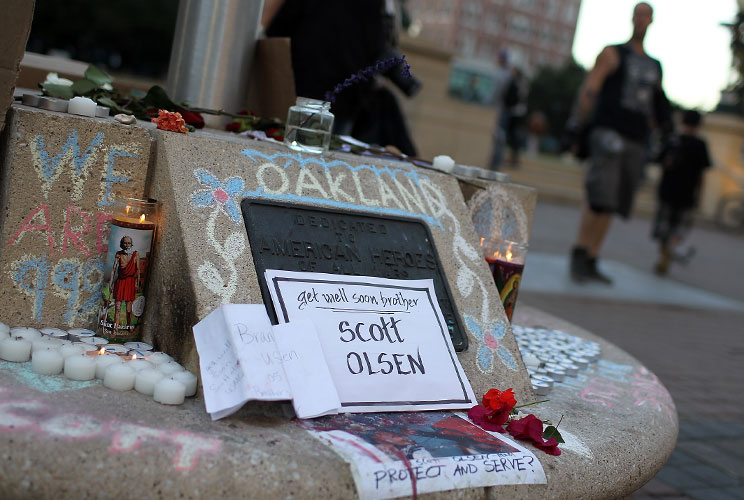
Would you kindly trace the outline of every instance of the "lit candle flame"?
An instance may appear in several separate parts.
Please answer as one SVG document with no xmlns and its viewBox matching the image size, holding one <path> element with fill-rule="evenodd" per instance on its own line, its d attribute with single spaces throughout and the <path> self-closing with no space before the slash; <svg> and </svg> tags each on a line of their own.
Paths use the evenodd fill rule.
<svg viewBox="0 0 744 500">
<path fill-rule="evenodd" d="M 143 215 L 140 215 L 139 219 L 140 223 L 144 222 L 146 217 L 145 214 L 141 214 Z"/>
<path fill-rule="evenodd" d="M 105 348 L 103 347 L 102 346 L 98 352 L 98 355 L 102 355 L 105 354 Z"/>
<path fill-rule="evenodd" d="M 136 354 L 132 354 L 131 359 L 132 360 L 133 360 L 137 359 Z"/>
<path fill-rule="evenodd" d="M 513 257 L 513 255 L 511 251 L 507 251 L 505 256 L 507 261 L 511 261 Z"/>
</svg>

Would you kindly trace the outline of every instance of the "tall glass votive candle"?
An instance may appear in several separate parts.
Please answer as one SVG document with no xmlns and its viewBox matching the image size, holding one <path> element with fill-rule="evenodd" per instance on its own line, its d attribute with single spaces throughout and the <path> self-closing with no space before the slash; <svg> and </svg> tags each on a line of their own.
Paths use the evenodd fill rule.
<svg viewBox="0 0 744 500">
<path fill-rule="evenodd" d="M 101 302 L 98 318 L 98 334 L 109 341 L 121 343 L 141 340 L 141 318 L 144 312 L 146 300 L 144 294 L 149 268 L 151 264 L 153 244 L 155 240 L 159 210 L 158 201 L 150 199 L 146 200 L 128 198 L 116 201 L 110 229 L 109 245 L 105 263 Z"/>
<path fill-rule="evenodd" d="M 507 318 L 511 321 L 521 283 L 528 245 L 504 239 L 482 239 L 481 243 L 484 255 L 492 274 L 502 302 Z"/>
</svg>

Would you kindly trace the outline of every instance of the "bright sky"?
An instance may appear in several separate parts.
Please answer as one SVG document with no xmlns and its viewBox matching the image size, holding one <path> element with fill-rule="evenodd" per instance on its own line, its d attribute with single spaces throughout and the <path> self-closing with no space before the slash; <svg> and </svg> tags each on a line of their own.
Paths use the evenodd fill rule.
<svg viewBox="0 0 744 500">
<path fill-rule="evenodd" d="M 683 106 L 708 110 L 715 107 L 720 97 L 720 91 L 725 88 L 732 77 L 730 44 L 731 36 L 729 28 L 722 27 L 719 23 L 733 21 L 738 10 L 737 0 L 647 0 L 654 7 L 654 20 L 648 29 L 645 40 L 645 47 L 648 53 L 659 60 L 663 68 L 663 86 L 669 98 Z M 625 42 L 630 38 L 632 31 L 632 10 L 639 0 L 582 0 L 573 50 L 574 57 L 580 64 L 588 69 L 592 67 L 597 55 L 605 45 Z"/>
</svg>

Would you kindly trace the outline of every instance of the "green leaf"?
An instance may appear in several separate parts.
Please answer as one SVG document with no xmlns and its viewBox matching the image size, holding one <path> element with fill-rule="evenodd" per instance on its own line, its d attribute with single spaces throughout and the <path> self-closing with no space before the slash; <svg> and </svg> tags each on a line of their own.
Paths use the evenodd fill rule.
<svg viewBox="0 0 744 500">
<path fill-rule="evenodd" d="M 96 83 L 86 78 L 87 79 L 81 79 L 74 82 L 72 86 L 72 89 L 76 94 L 81 95 L 87 94 L 98 87 Z"/>
<path fill-rule="evenodd" d="M 164 109 L 170 111 L 176 111 L 182 107 L 177 105 L 168 97 L 166 92 L 162 87 L 155 85 L 150 88 L 143 100 L 144 103 L 151 107 L 158 109 Z"/>
<path fill-rule="evenodd" d="M 555 438 L 558 443 L 565 443 L 558 429 L 554 426 L 550 425 L 551 426 L 547 426 L 543 434 L 543 439 L 548 440 L 552 437 Z"/>
<path fill-rule="evenodd" d="M 70 99 L 74 97 L 74 93 L 72 87 L 67 85 L 63 85 L 50 83 L 42 84 L 43 91 L 50 96 L 55 97 L 66 99 Z"/>
<path fill-rule="evenodd" d="M 132 112 L 128 110 L 121 108 L 113 99 L 104 96 L 97 99 L 98 104 L 108 107 L 114 112 L 119 113 L 132 114 Z"/>
<path fill-rule="evenodd" d="M 100 69 L 93 65 L 89 65 L 84 74 L 85 78 L 93 82 L 97 86 L 102 86 L 107 83 L 112 83 L 112 78 Z"/>
</svg>

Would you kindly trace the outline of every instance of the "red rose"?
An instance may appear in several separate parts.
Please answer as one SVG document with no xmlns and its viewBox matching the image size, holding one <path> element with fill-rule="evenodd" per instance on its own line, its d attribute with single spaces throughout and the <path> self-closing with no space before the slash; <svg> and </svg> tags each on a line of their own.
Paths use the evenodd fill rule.
<svg viewBox="0 0 744 500">
<path fill-rule="evenodd" d="M 204 128 L 205 124 L 204 120 L 201 114 L 195 112 L 187 111 L 182 108 L 178 110 L 181 114 L 185 122 L 186 123 L 198 129 Z"/>
<path fill-rule="evenodd" d="M 500 412 L 505 411 L 509 413 L 517 403 L 513 393 L 512 387 L 504 391 L 502 391 L 495 389 L 491 389 L 483 396 L 482 400 L 483 406 L 490 410 Z"/>
</svg>

